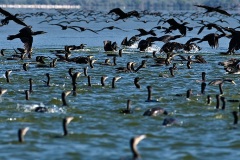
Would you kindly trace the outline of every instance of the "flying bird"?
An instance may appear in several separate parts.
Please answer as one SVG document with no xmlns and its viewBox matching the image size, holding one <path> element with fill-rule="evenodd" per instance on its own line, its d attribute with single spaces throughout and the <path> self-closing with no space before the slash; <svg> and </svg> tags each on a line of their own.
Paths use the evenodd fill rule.
<svg viewBox="0 0 240 160">
<path fill-rule="evenodd" d="M 7 25 L 9 22 L 11 20 L 18 24 L 25 26 L 29 26 L 28 25 L 18 18 L 17 17 L 19 14 L 12 15 L 12 14 L 5 10 L 1 8 L 0 9 L 0 13 L 6 16 L 5 19 L 1 20 L 2 25 Z"/>
<path fill-rule="evenodd" d="M 7 40 L 12 40 L 16 38 L 20 38 L 20 39 L 24 44 L 24 49 L 25 53 L 29 54 L 30 58 L 31 56 L 32 49 L 33 37 L 34 35 L 43 34 L 47 32 L 41 31 L 37 31 L 33 32 L 31 28 L 32 28 L 31 26 L 27 26 L 23 28 L 19 31 L 19 33 L 15 35 L 9 35 L 7 38 Z"/>
<path fill-rule="evenodd" d="M 111 10 L 110 10 L 108 14 L 113 13 L 114 13 L 119 16 L 119 17 L 114 20 L 117 21 L 121 19 L 125 19 L 130 17 L 133 16 L 137 17 L 138 19 L 140 16 L 140 14 L 135 10 L 131 11 L 126 13 L 124 12 L 119 8 L 115 8 Z"/>
<path fill-rule="evenodd" d="M 195 6 L 203 8 L 205 8 L 207 11 L 203 13 L 215 12 L 219 12 L 218 13 L 228 16 L 231 16 L 231 14 L 230 14 L 224 10 L 221 9 L 221 6 L 216 7 L 212 7 L 203 5 L 193 5 Z"/>
</svg>

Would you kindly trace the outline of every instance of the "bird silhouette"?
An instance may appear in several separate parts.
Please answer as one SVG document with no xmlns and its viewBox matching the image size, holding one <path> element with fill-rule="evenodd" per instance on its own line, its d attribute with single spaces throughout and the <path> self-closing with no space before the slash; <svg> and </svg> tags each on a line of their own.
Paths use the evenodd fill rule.
<svg viewBox="0 0 240 160">
<path fill-rule="evenodd" d="M 207 11 L 203 13 L 205 14 L 206 13 L 213 12 L 217 12 L 224 15 L 229 16 L 231 16 L 231 14 L 230 14 L 224 10 L 220 9 L 222 7 L 220 6 L 216 7 L 212 7 L 204 5 L 194 5 L 194 6 L 203 8 L 207 10 Z"/>
<path fill-rule="evenodd" d="M 135 10 L 127 12 L 128 13 L 123 12 L 120 8 L 115 8 L 111 10 L 110 10 L 108 14 L 113 13 L 117 14 L 119 17 L 114 20 L 117 21 L 121 19 L 125 19 L 130 17 L 133 16 L 137 17 L 138 19 L 140 16 L 140 14 L 136 11 Z"/>
<path fill-rule="evenodd" d="M 31 26 L 27 26 L 23 28 L 19 31 L 19 33 L 15 35 L 9 35 L 7 38 L 7 40 L 12 40 L 16 38 L 20 38 L 20 39 L 24 44 L 24 52 L 30 55 L 29 56 L 30 58 L 32 50 L 33 36 L 35 35 L 47 33 L 44 31 L 37 31 L 33 32 L 31 28 L 32 28 Z"/>
<path fill-rule="evenodd" d="M 12 15 L 12 14 L 5 10 L 1 8 L 0 9 L 0 13 L 1 13 L 6 16 L 5 19 L 1 20 L 2 25 L 7 25 L 9 22 L 11 20 L 18 24 L 25 26 L 29 26 L 28 25 L 18 18 L 17 17 L 19 14 Z"/>
</svg>

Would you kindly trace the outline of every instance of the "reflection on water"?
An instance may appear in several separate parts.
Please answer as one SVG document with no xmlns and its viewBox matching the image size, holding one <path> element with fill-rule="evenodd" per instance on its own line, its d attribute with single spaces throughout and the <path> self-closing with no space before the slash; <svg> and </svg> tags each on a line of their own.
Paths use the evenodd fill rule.
<svg viewBox="0 0 240 160">
<path fill-rule="evenodd" d="M 205 94 L 201 94 L 201 73 L 206 71 L 206 84 L 213 79 L 227 77 L 233 79 L 237 84 L 224 83 L 224 98 L 229 99 L 239 99 L 238 85 L 239 81 L 238 75 L 228 75 L 218 63 L 237 56 L 225 56 L 218 53 L 227 51 L 229 39 L 221 37 L 218 49 L 211 49 L 206 41 L 198 45 L 203 49 L 190 55 L 202 55 L 208 63 L 203 64 L 197 63 L 191 63 L 191 69 L 187 68 L 186 62 L 176 58 L 177 68 L 174 72 L 175 77 L 160 77 L 159 74 L 169 74 L 169 66 L 150 66 L 155 64 L 153 58 L 147 58 L 147 68 L 142 68 L 137 72 L 116 72 L 115 67 L 126 67 L 127 62 L 134 62 L 137 69 L 145 56 L 152 57 L 152 50 L 159 50 L 164 42 L 156 42 L 149 52 L 140 52 L 134 47 L 123 50 L 123 56 L 116 59 L 117 66 L 101 65 L 107 58 L 111 59 L 103 49 L 103 40 L 116 41 L 120 45 L 123 38 L 139 34 L 136 28 L 144 28 L 148 30 L 156 26 L 161 17 L 146 16 L 142 19 L 152 18 L 153 22 L 145 23 L 139 22 L 135 19 L 129 19 L 125 22 L 121 21 L 106 23 L 104 18 L 94 15 L 99 22 L 74 22 L 70 25 L 84 26 L 96 30 L 112 25 L 117 26 L 128 31 L 112 30 L 104 30 L 97 34 L 88 31 L 78 32 L 71 30 L 63 30 L 50 24 L 66 20 L 54 10 L 49 10 L 48 12 L 58 16 L 51 22 L 38 23 L 46 19 L 44 14 L 25 19 L 26 23 L 32 25 L 34 30 L 45 30 L 46 34 L 33 37 L 33 58 L 21 60 L 6 60 L 14 53 L 13 49 L 24 46 L 19 40 L 7 41 L 6 37 L 10 34 L 16 34 L 22 27 L 11 22 L 6 26 L 1 26 L 1 47 L 6 49 L 5 56 L 0 57 L 0 87 L 8 91 L 0 97 L 1 127 L 1 159 L 50 159 L 85 159 L 119 159 L 123 157 L 131 157 L 129 142 L 130 138 L 137 135 L 146 134 L 147 138 L 138 145 L 139 151 L 143 159 L 228 159 L 236 159 L 239 155 L 238 151 L 239 147 L 238 129 L 231 129 L 233 118 L 230 111 L 238 110 L 238 103 L 227 102 L 225 111 L 215 109 L 216 102 L 215 95 L 220 93 L 218 86 L 206 86 Z M 55 68 L 45 67 L 39 68 L 35 63 L 36 56 L 46 56 L 45 61 L 47 65 L 57 56 L 49 50 L 63 49 L 65 45 L 78 45 L 82 43 L 87 44 L 85 49 L 71 52 L 71 57 L 92 55 L 96 61 L 93 69 L 87 64 L 80 64 L 57 61 Z M 62 106 L 61 92 L 72 90 L 72 81 L 67 71 L 72 67 L 76 70 L 73 71 L 82 73 L 77 79 L 77 95 L 70 94 L 66 99 L 69 106 Z M 142 116 L 145 110 L 153 107 L 161 107 L 168 111 L 169 115 L 165 116 L 151 117 Z M 69 126 L 69 136 L 61 138 L 54 138 L 62 133 L 62 119 L 67 116 L 75 117 Z M 192 32 L 187 33 L 187 37 L 175 40 L 182 43 L 195 36 L 200 37 L 213 31 L 205 30 L 201 35 L 197 35 L 199 28 L 195 27 Z M 17 130 L 23 127 L 30 127 L 23 144 L 17 143 Z M 162 126 L 163 119 L 167 117 L 174 117 L 182 124 L 168 127 Z M 133 114 L 120 115 L 119 110 L 126 107 L 126 103 L 130 98 Z M 29 100 L 25 100 L 25 90 L 29 89 L 29 77 L 33 80 L 33 91 L 30 95 Z M 147 86 L 152 86 L 152 99 L 158 99 L 158 102 L 147 102 Z M 88 66 L 88 73 L 91 77 L 92 87 L 88 86 L 88 80 L 82 70 Z M 48 108 L 48 113 L 37 113 L 33 110 L 39 106 Z M 10 75 L 11 83 L 7 83 L 4 74 L 9 69 L 13 70 Z M 112 78 L 118 76 L 122 77 L 116 83 L 116 87 L 112 88 Z M 135 88 L 134 81 L 135 77 L 140 77 L 140 88 Z M 50 87 L 46 86 L 46 72 L 51 75 Z M 190 99 L 186 99 L 186 92 L 189 88 L 194 92 Z M 21 13 L 37 13 L 39 10 L 17 10 Z M 105 86 L 101 86 L 101 76 L 107 76 Z M 29 63 L 28 70 L 24 71 L 22 67 L 23 63 Z M 209 94 L 212 98 L 212 103 L 208 105 L 206 99 Z M 231 18 L 226 18 L 233 26 L 238 24 Z M 187 19 L 191 26 L 197 26 L 197 23 Z M 207 17 L 207 21 L 213 21 L 217 17 Z M 161 31 L 156 30 L 158 36 L 164 35 Z M 76 16 L 71 15 L 67 18 L 76 19 Z M 190 53 L 179 53 L 187 57 Z M 164 57 L 165 53 L 160 55 Z"/>
</svg>

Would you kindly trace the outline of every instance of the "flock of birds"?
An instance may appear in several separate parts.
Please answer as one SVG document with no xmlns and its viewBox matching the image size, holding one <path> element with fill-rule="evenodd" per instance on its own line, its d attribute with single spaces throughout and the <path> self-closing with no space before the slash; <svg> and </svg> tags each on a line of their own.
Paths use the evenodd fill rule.
<svg viewBox="0 0 240 160">
<path fill-rule="evenodd" d="M 108 57 L 103 63 L 96 62 L 100 60 L 93 59 L 93 56 L 78 56 L 71 58 L 73 50 L 82 50 L 86 48 L 87 44 L 73 45 L 66 45 L 63 49 L 57 50 L 51 50 L 55 57 L 51 58 L 51 64 L 46 64 L 45 59 L 50 58 L 47 56 L 35 56 L 36 61 L 34 62 L 39 68 L 44 67 L 57 68 L 57 63 L 66 63 L 89 64 L 89 67 L 85 67 L 83 73 L 88 79 L 88 86 L 92 87 L 91 80 L 91 76 L 88 75 L 87 70 L 99 66 L 114 66 L 117 73 L 136 73 L 149 66 L 146 59 L 153 59 L 155 63 L 150 66 L 169 66 L 173 64 L 169 69 L 170 74 L 164 74 L 159 76 L 168 77 L 175 77 L 174 73 L 177 69 L 176 63 L 172 62 L 177 60 L 185 63 L 190 70 L 193 63 L 207 63 L 205 59 L 201 55 L 197 55 L 192 60 L 193 52 L 195 53 L 202 49 L 197 44 L 207 41 L 212 48 L 219 48 L 219 38 L 225 37 L 230 39 L 229 45 L 225 52 L 220 54 L 235 54 L 236 50 L 240 49 L 240 31 L 236 30 L 240 27 L 232 28 L 223 26 L 229 26 L 229 22 L 223 18 L 231 18 L 236 21 L 240 22 L 237 14 L 233 15 L 218 7 L 211 7 L 203 5 L 195 5 L 196 7 L 206 9 L 205 13 L 187 13 L 173 14 L 171 18 L 159 12 L 154 12 L 144 11 L 140 12 L 136 11 L 124 12 L 119 8 L 112 9 L 107 13 L 95 11 L 84 12 L 84 10 L 76 11 L 57 11 L 61 18 L 57 18 L 56 14 L 44 12 L 40 12 L 20 14 L 12 14 L 6 10 L 0 8 L 0 13 L 5 17 L 1 21 L 1 27 L 5 27 L 9 23 L 17 23 L 15 24 L 24 26 L 17 34 L 7 36 L 7 40 L 20 39 L 25 48 L 14 49 L 15 54 L 5 59 L 10 60 L 21 60 L 23 63 L 23 70 L 28 72 L 28 66 L 31 62 L 34 56 L 33 52 L 34 40 L 34 36 L 42 34 L 47 36 L 47 31 L 33 31 L 33 27 L 25 23 L 24 19 L 35 17 L 44 17 L 43 21 L 39 22 L 39 26 L 43 23 L 58 27 L 62 30 L 72 30 L 78 32 L 89 31 L 96 35 L 105 30 L 114 30 L 113 32 L 121 31 L 127 34 L 128 30 L 114 26 L 110 26 L 99 29 L 82 27 L 75 24 L 78 23 L 91 23 L 98 22 L 113 23 L 117 21 L 121 21 L 126 24 L 128 20 L 133 20 L 147 24 L 149 20 L 143 20 L 145 16 L 152 16 L 160 18 L 156 26 L 149 30 L 142 28 L 137 28 L 138 34 L 123 39 L 120 47 L 117 43 L 110 40 L 103 40 L 103 48 L 107 55 L 113 57 L 113 64 Z M 137 48 L 141 52 L 146 52 L 152 45 L 160 40 L 164 44 L 159 51 L 153 51 L 152 56 L 143 57 L 142 63 L 136 67 L 136 62 L 129 62 L 123 67 L 117 67 L 117 59 L 124 56 L 124 50 L 137 43 Z M 65 98 L 71 93 L 76 96 L 78 87 L 77 82 L 82 72 L 74 72 L 74 68 L 69 68 L 68 73 L 72 82 L 72 91 L 62 91 L 62 106 L 68 106 L 68 102 Z M 226 82 L 235 83 L 232 79 L 218 79 L 210 82 L 208 85 L 219 85 L 220 94 L 216 94 L 216 109 L 220 109 L 220 102 L 222 102 L 222 110 L 224 110 L 226 100 L 223 95 L 222 85 Z M 185 37 L 188 33 L 197 28 L 190 24 L 189 21 L 193 21 L 198 24 L 199 30 L 197 34 L 201 34 L 203 30 L 213 30 L 213 33 L 207 34 L 202 38 L 192 37 L 185 43 L 173 42 L 174 40 Z M 225 71 L 230 74 L 236 74 L 240 72 L 239 59 L 231 59 L 218 63 L 224 67 Z M 146 137 L 146 135 L 142 135 L 131 138 L 130 143 L 131 150 L 133 154 L 133 159 L 141 158 L 137 150 L 137 146 L 140 141 Z M 169 115 L 168 111 L 161 107 L 154 107 L 144 111 L 143 116 L 150 116 Z M 168 117 L 163 120 L 162 125 L 166 126 L 180 124 L 178 120 L 172 117 Z M 68 135 L 67 125 L 73 120 L 73 117 L 67 117 L 63 119 L 63 130 L 64 136 Z M 24 142 L 24 136 L 30 128 L 28 127 L 19 129 L 18 134 L 19 142 Z M 30 77 L 29 82 L 29 89 L 25 91 L 26 100 L 30 100 L 30 95 L 33 94 L 32 80 Z M 201 16 L 207 16 L 205 15 L 220 17 L 216 22 L 209 22 L 199 18 Z M 159 100 L 152 99 L 152 86 L 147 86 L 148 96 L 145 102 L 155 102 Z M 127 100 L 127 108 L 120 111 L 123 114 L 132 114 L 131 100 Z M 205 93 L 206 82 L 205 77 L 206 73 L 202 71 L 201 90 L 201 94 Z M 5 71 L 6 82 L 11 83 L 11 75 L 12 69 Z M 37 106 L 34 111 L 37 112 L 48 112 L 47 107 Z M 140 82 L 141 77 L 135 77 L 134 82 L 135 88 L 141 88 Z M 47 81 L 45 81 L 46 85 L 51 88 L 51 75 L 46 72 Z M 116 88 L 116 83 L 121 77 L 115 76 L 112 80 L 112 88 Z M 238 112 L 233 110 L 234 124 L 238 124 Z M 101 86 L 105 87 L 105 80 L 109 77 L 101 76 Z M 190 88 L 186 93 L 186 98 L 189 99 L 193 92 Z M 6 57 L 7 49 L 5 48 L 1 50 L 1 55 Z M 7 93 L 7 89 L 1 88 L 0 93 L 1 96 Z M 179 53 L 182 51 L 189 53 L 189 56 L 185 57 Z M 160 37 L 155 33 L 160 30 L 164 35 Z M 157 53 L 164 53 L 164 56 L 157 57 Z M 211 98 L 208 94 L 208 104 L 211 104 Z M 69 17 L 75 17 L 72 19 Z"/>
</svg>

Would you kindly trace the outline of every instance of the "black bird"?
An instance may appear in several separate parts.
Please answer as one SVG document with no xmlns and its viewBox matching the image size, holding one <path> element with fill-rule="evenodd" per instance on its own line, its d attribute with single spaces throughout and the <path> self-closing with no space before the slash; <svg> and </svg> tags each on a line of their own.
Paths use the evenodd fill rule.
<svg viewBox="0 0 240 160">
<path fill-rule="evenodd" d="M 64 118 L 62 123 L 63 127 L 63 136 L 67 136 L 68 135 L 68 131 L 67 127 L 70 122 L 75 118 L 73 117 L 68 117 Z"/>
<path fill-rule="evenodd" d="M 235 81 L 231 79 L 227 79 L 223 78 L 224 79 L 216 79 L 209 82 L 208 85 L 218 85 L 225 82 L 229 82 L 235 84 L 237 83 L 233 82 Z"/>
<path fill-rule="evenodd" d="M 72 28 L 73 28 L 77 29 L 76 28 L 80 29 L 81 33 L 82 32 L 87 30 L 92 32 L 98 34 L 97 31 L 84 27 L 76 26 L 72 26 Z M 77 31 L 79 31 L 78 29 Z"/>
<path fill-rule="evenodd" d="M 134 79 L 134 84 L 136 87 L 137 88 L 141 88 L 140 83 L 139 85 L 139 80 L 142 78 L 137 77 L 135 78 Z"/>
<path fill-rule="evenodd" d="M 144 51 L 148 49 L 148 47 L 151 47 L 152 46 L 152 42 L 149 40 L 141 40 L 138 44 L 138 48 L 140 51 Z"/>
<path fill-rule="evenodd" d="M 24 142 L 24 137 L 29 129 L 29 127 L 24 127 L 26 128 L 20 128 L 18 131 L 18 141 L 20 142 Z"/>
<path fill-rule="evenodd" d="M 117 49 L 117 43 L 115 42 L 112 43 L 111 41 L 107 40 L 102 42 L 104 43 L 104 50 L 107 51 L 116 51 Z"/>
<path fill-rule="evenodd" d="M 37 31 L 33 32 L 31 28 L 33 27 L 29 26 L 28 26 L 23 28 L 19 31 L 19 33 L 15 35 L 9 35 L 7 38 L 7 40 L 12 40 L 16 38 L 20 38 L 20 40 L 24 43 L 24 47 L 25 53 L 29 54 L 30 55 L 31 55 L 32 49 L 33 38 L 32 36 L 40 34 L 43 34 L 47 32 L 41 31 Z"/>
<path fill-rule="evenodd" d="M 221 9 L 221 6 L 216 7 L 212 7 L 204 5 L 193 5 L 195 6 L 203 8 L 207 10 L 207 11 L 203 13 L 205 14 L 206 13 L 213 12 L 217 12 L 224 15 L 229 16 L 231 16 L 231 14 L 230 14 L 224 10 Z"/>
<path fill-rule="evenodd" d="M 123 20 L 132 16 L 139 18 L 140 16 L 140 14 L 136 11 L 135 10 L 127 12 L 128 13 L 123 12 L 120 8 L 115 8 L 111 10 L 110 10 L 108 14 L 113 13 L 117 14 L 119 17 L 114 20 L 117 21 L 121 19 L 123 19 Z"/>
<path fill-rule="evenodd" d="M 146 135 L 139 135 L 141 136 L 136 136 L 130 139 L 130 147 L 133 155 L 133 159 L 136 160 L 140 158 L 141 158 L 140 154 L 138 153 L 137 146 L 139 142 L 145 138 L 146 138 Z"/>
<path fill-rule="evenodd" d="M 168 112 L 164 109 L 160 107 L 153 107 L 155 108 L 151 108 L 145 111 L 143 115 L 144 116 L 156 116 L 164 114 L 164 115 L 168 115 Z"/>
<path fill-rule="evenodd" d="M 101 85 L 104 86 L 105 86 L 105 81 L 108 77 L 106 76 L 102 76 L 101 79 Z"/>
<path fill-rule="evenodd" d="M 239 50 L 240 48 L 240 40 L 239 42 L 240 35 L 240 31 L 230 30 L 232 34 L 232 37 L 229 43 L 228 52 L 227 50 L 226 54 L 234 54 L 235 50 Z"/>
<path fill-rule="evenodd" d="M 169 117 L 168 118 L 164 118 L 162 125 L 165 126 L 172 126 L 170 125 L 178 124 L 177 120 L 175 118 Z"/>
<path fill-rule="evenodd" d="M 232 114 L 234 118 L 233 124 L 236 125 L 238 124 L 238 112 L 237 111 L 233 111 Z"/>
<path fill-rule="evenodd" d="M 23 22 L 23 21 L 16 17 L 20 14 L 18 14 L 12 15 L 12 14 L 5 10 L 1 8 L 0 9 L 0 13 L 6 16 L 6 18 L 2 20 L 1 21 L 2 25 L 7 25 L 8 24 L 10 20 L 12 20 L 18 24 L 25 26 L 29 26 Z"/>
<path fill-rule="evenodd" d="M 148 97 L 146 101 L 144 102 L 158 102 L 158 100 L 153 100 L 152 97 L 152 87 L 151 86 L 147 86 L 148 93 Z"/>
<path fill-rule="evenodd" d="M 73 26 L 70 26 L 58 24 L 50 24 L 53 25 L 60 26 L 62 30 L 72 29 L 79 32 L 79 30 L 75 28 L 77 27 Z"/>
<path fill-rule="evenodd" d="M 218 48 L 219 44 L 219 38 L 226 36 L 224 35 L 226 34 L 222 34 L 220 35 L 215 33 L 212 33 L 208 34 L 205 36 L 199 41 L 196 43 L 200 43 L 204 41 L 208 41 L 209 46 L 211 46 L 213 48 Z"/>
<path fill-rule="evenodd" d="M 135 43 L 139 41 L 141 39 L 137 36 L 132 36 L 128 41 L 126 36 L 123 40 L 122 39 L 121 45 L 126 46 L 131 46 Z"/>
<path fill-rule="evenodd" d="M 199 30 L 197 34 L 199 34 L 204 30 L 202 29 L 207 28 L 209 30 L 213 28 L 218 29 L 216 30 L 222 33 L 225 34 L 225 33 L 221 27 L 221 26 L 218 25 L 213 23 L 207 23 L 209 24 L 200 23 L 203 25 Z"/>
<path fill-rule="evenodd" d="M 115 88 L 116 87 L 115 84 L 121 77 L 113 77 L 112 82 L 112 88 Z"/>
<path fill-rule="evenodd" d="M 118 27 L 112 26 L 108 26 L 110 27 L 104 27 L 101 29 L 100 30 L 96 30 L 96 32 L 97 32 L 107 29 L 111 30 L 116 29 L 121 30 L 126 32 L 126 30 L 124 30 Z"/>
<path fill-rule="evenodd" d="M 127 114 L 132 114 L 133 112 L 131 108 L 131 100 L 127 100 L 127 108 L 126 109 L 122 109 L 121 108 L 120 113 Z"/>
<path fill-rule="evenodd" d="M 72 92 L 70 91 L 63 91 L 61 95 L 63 105 L 62 103 L 63 106 L 68 106 L 68 105 L 66 101 L 66 97 Z"/>
<path fill-rule="evenodd" d="M 189 23 L 187 22 L 185 22 L 181 24 L 177 22 L 172 18 L 165 21 L 166 24 L 166 22 L 169 23 L 170 27 L 167 29 L 168 31 L 175 30 L 179 30 L 179 32 L 183 35 L 181 36 L 185 36 L 188 28 L 188 31 L 190 31 L 194 28 L 190 27 L 188 27 L 185 25 Z"/>
<path fill-rule="evenodd" d="M 155 34 L 154 30 L 151 29 L 150 31 L 147 31 L 141 28 L 137 29 L 135 30 L 137 30 L 141 33 L 137 35 L 134 36 L 139 36 L 137 37 L 144 36 L 149 35 L 149 34 L 153 36 L 156 36 L 156 32 Z"/>
<path fill-rule="evenodd" d="M 164 35 L 160 37 L 149 37 L 145 40 L 150 40 L 151 42 L 160 41 L 164 42 L 165 43 L 169 42 L 169 41 L 177 39 L 182 37 L 182 35 L 177 35 L 173 36 L 169 35 Z"/>
<path fill-rule="evenodd" d="M 11 70 L 7 70 L 5 73 L 5 75 L 7 83 L 10 83 L 10 77 L 9 79 L 10 73 L 13 71 Z"/>
</svg>

